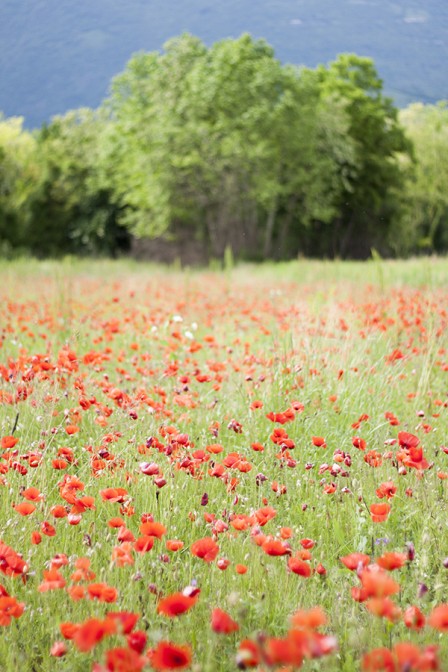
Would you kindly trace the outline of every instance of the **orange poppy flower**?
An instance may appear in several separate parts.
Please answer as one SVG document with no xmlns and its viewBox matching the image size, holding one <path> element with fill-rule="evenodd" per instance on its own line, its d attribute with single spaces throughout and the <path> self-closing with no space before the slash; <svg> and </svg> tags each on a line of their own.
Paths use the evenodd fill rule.
<svg viewBox="0 0 448 672">
<path fill-rule="evenodd" d="M 20 515 L 25 516 L 32 514 L 36 509 L 36 505 L 29 503 L 31 502 L 23 502 L 13 507 Z"/>
<path fill-rule="evenodd" d="M 321 607 L 315 607 L 308 610 L 299 610 L 294 613 L 291 620 L 293 627 L 309 629 L 316 629 L 326 624 L 327 622 L 327 618 L 325 613 Z"/>
<path fill-rule="evenodd" d="M 104 501 L 113 502 L 117 502 L 121 503 L 124 502 L 128 494 L 127 490 L 123 488 L 108 488 L 99 492 L 103 500 Z"/>
<path fill-rule="evenodd" d="M 340 558 L 340 560 L 349 570 L 353 571 L 357 570 L 360 565 L 364 567 L 370 564 L 370 556 L 362 553 L 356 553 L 356 552 Z"/>
<path fill-rule="evenodd" d="M 401 610 L 389 597 L 377 597 L 375 598 L 371 598 L 366 601 L 366 607 L 370 612 L 376 616 L 385 618 L 393 623 L 401 619 Z"/>
<path fill-rule="evenodd" d="M 262 526 L 266 525 L 269 521 L 276 517 L 277 513 L 276 509 L 270 506 L 266 506 L 255 511 L 255 517 L 259 525 Z"/>
<path fill-rule="evenodd" d="M 176 552 L 180 550 L 184 547 L 184 542 L 183 542 L 179 540 L 167 540 L 166 542 L 166 546 L 167 550 L 172 552 Z"/>
<path fill-rule="evenodd" d="M 87 588 L 88 594 L 91 600 L 96 599 L 101 602 L 110 603 L 116 602 L 118 596 L 118 592 L 115 588 L 108 585 L 104 583 L 91 583 Z"/>
<path fill-rule="evenodd" d="M 64 622 L 60 624 L 59 628 L 62 636 L 66 639 L 71 640 L 74 638 L 75 634 L 79 628 L 79 626 L 80 625 L 69 622 Z"/>
<path fill-rule="evenodd" d="M 247 573 L 248 569 L 246 565 L 238 564 L 235 565 L 235 572 L 241 575 Z"/>
<path fill-rule="evenodd" d="M 52 568 L 49 570 L 44 570 L 44 580 L 38 587 L 38 592 L 46 592 L 52 590 L 61 589 L 65 587 L 66 583 L 65 579 L 60 573 L 57 568 Z"/>
<path fill-rule="evenodd" d="M 139 529 L 142 535 L 155 537 L 161 539 L 168 529 L 162 524 L 154 521 L 149 521 L 141 524 Z"/>
<path fill-rule="evenodd" d="M 22 496 L 29 501 L 35 502 L 44 499 L 44 496 L 37 488 L 31 487 L 22 492 Z"/>
<path fill-rule="evenodd" d="M 131 542 L 124 542 L 118 546 L 115 546 L 112 551 L 112 560 L 118 567 L 122 567 L 126 565 L 134 565 L 134 559 L 132 553 L 133 550 Z"/>
<path fill-rule="evenodd" d="M 372 521 L 376 523 L 378 522 L 382 522 L 386 521 L 389 515 L 391 508 L 390 504 L 384 503 L 374 504 L 370 505 L 370 510 Z"/>
<path fill-rule="evenodd" d="M 397 486 L 391 480 L 386 482 L 382 483 L 376 491 L 376 496 L 381 499 L 385 498 L 390 499 L 396 494 L 397 490 Z"/>
<path fill-rule="evenodd" d="M 376 561 L 377 564 L 384 569 L 391 571 L 395 569 L 400 568 L 406 563 L 407 559 L 407 554 L 394 552 L 389 552 L 378 558 Z"/>
<path fill-rule="evenodd" d="M 376 565 L 371 565 L 362 571 L 360 578 L 363 587 L 368 597 L 385 597 L 399 592 L 400 587 L 385 570 Z"/>
<path fill-rule="evenodd" d="M 48 522 L 46 521 L 45 521 L 41 523 L 41 531 L 45 536 L 52 537 L 56 535 L 56 531 L 55 527 Z"/>
</svg>

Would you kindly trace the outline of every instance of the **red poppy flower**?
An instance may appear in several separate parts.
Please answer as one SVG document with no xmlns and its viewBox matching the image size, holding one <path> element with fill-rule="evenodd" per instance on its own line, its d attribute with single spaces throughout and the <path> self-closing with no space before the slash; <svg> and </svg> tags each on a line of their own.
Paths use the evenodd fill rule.
<svg viewBox="0 0 448 672">
<path fill-rule="evenodd" d="M 166 672 L 172 670 L 180 670 L 188 668 L 191 664 L 192 656 L 191 650 L 189 646 L 180 646 L 167 641 L 161 641 L 157 646 L 150 654 L 150 662 L 152 667 L 158 672 Z"/>
<path fill-rule="evenodd" d="M 246 639 L 240 643 L 236 658 L 238 669 L 246 669 L 256 667 L 261 662 L 262 654 L 260 647 L 256 642 Z"/>
<path fill-rule="evenodd" d="M 443 604 L 434 608 L 430 615 L 429 620 L 429 625 L 434 628 L 442 632 L 448 632 L 448 604 Z"/>
<path fill-rule="evenodd" d="M 190 549 L 191 553 L 195 556 L 202 559 L 206 562 L 212 562 L 217 556 L 219 552 L 219 547 L 214 540 L 210 537 L 207 537 L 200 539 L 193 543 Z"/>
<path fill-rule="evenodd" d="M 8 449 L 12 448 L 17 444 L 19 440 L 17 437 L 11 436 L 3 436 L 1 440 L 1 448 L 4 449 Z"/>
<path fill-rule="evenodd" d="M 23 516 L 27 516 L 31 514 L 36 510 L 36 506 L 35 505 L 30 503 L 31 502 L 23 502 L 13 507 L 19 514 Z"/>
<path fill-rule="evenodd" d="M 379 566 L 390 571 L 395 569 L 400 568 L 406 563 L 407 559 L 407 554 L 394 552 L 389 552 L 378 558 L 376 562 Z"/>
<path fill-rule="evenodd" d="M 44 580 L 38 587 L 38 592 L 46 592 L 52 590 L 61 589 L 65 587 L 66 583 L 65 579 L 59 572 L 57 568 L 50 568 L 52 569 L 43 572 L 44 576 Z"/>
<path fill-rule="evenodd" d="M 65 643 L 61 641 L 58 641 L 53 643 L 50 650 L 50 655 L 54 657 L 63 657 L 67 652 L 67 647 Z"/>
<path fill-rule="evenodd" d="M 398 441 L 400 446 L 408 449 L 412 448 L 417 447 L 420 442 L 418 437 L 410 433 L 404 431 L 398 432 Z"/>
<path fill-rule="evenodd" d="M 117 626 L 117 630 L 123 634 L 126 635 L 130 634 L 133 629 L 138 621 L 141 615 L 131 612 L 107 612 L 107 618 L 113 620 Z"/>
<path fill-rule="evenodd" d="M 103 500 L 103 501 L 116 502 L 120 503 L 124 502 L 128 494 L 127 490 L 120 488 L 108 488 L 99 492 L 100 494 Z"/>
<path fill-rule="evenodd" d="M 145 666 L 147 661 L 145 657 L 141 656 L 139 652 L 131 648 L 119 647 L 108 650 L 106 654 L 106 665 L 107 672 L 140 672 Z"/>
<path fill-rule="evenodd" d="M 291 620 L 293 627 L 309 629 L 316 629 L 326 624 L 327 622 L 327 618 L 325 613 L 321 607 L 315 607 L 308 610 L 299 610 L 294 613 Z"/>
<path fill-rule="evenodd" d="M 108 618 L 104 620 L 100 620 L 96 618 L 91 618 L 78 626 L 73 634 L 73 640 L 79 650 L 83 652 L 88 652 L 104 639 L 107 636 L 116 633 L 116 624 L 112 619 Z"/>
<path fill-rule="evenodd" d="M 25 604 L 17 602 L 16 598 L 8 596 L 0 596 L 0 626 L 6 626 L 10 625 L 12 618 L 19 618 L 23 614 Z"/>
<path fill-rule="evenodd" d="M 385 570 L 376 565 L 371 565 L 365 568 L 360 575 L 360 579 L 365 592 L 368 597 L 385 597 L 399 592 L 400 587 Z"/>
<path fill-rule="evenodd" d="M 215 608 L 212 612 L 211 619 L 211 626 L 213 631 L 220 634 L 229 634 L 238 630 L 239 630 L 239 626 L 237 622 L 232 619 L 229 614 L 219 608 Z"/>
<path fill-rule="evenodd" d="M 362 660 L 362 668 L 363 672 L 395 672 L 396 668 L 393 656 L 390 650 L 385 648 L 378 648 L 380 649 L 375 649 L 365 654 Z"/>
<path fill-rule="evenodd" d="M 425 625 L 426 621 L 425 617 L 418 607 L 413 605 L 409 607 L 404 611 L 403 616 L 403 620 L 407 628 L 414 630 L 418 630 L 422 629 Z"/>
<path fill-rule="evenodd" d="M 290 557 L 288 560 L 288 566 L 291 571 L 296 574 L 305 578 L 307 578 L 312 575 L 312 570 L 309 564 L 298 557 Z"/>
<path fill-rule="evenodd" d="M 8 576 L 16 577 L 24 574 L 28 570 L 28 566 L 22 558 L 13 549 L 2 542 L 0 542 L 0 572 Z"/>
<path fill-rule="evenodd" d="M 273 556 L 281 556 L 291 554 L 291 549 L 283 542 L 279 540 L 267 538 L 261 546 L 262 550 L 268 555 Z"/>
<path fill-rule="evenodd" d="M 401 616 L 401 610 L 389 597 L 377 597 L 366 600 L 366 607 L 370 612 L 376 616 L 381 617 L 393 622 L 400 620 Z"/>
<path fill-rule="evenodd" d="M 91 583 L 87 588 L 88 593 L 90 598 L 99 600 L 101 602 L 111 603 L 116 602 L 118 596 L 118 592 L 115 588 L 108 585 L 104 583 Z"/>
<path fill-rule="evenodd" d="M 192 597 L 186 596 L 179 592 L 177 592 L 159 601 L 157 608 L 157 613 L 162 614 L 170 618 L 178 616 L 183 614 L 190 610 L 196 603 L 198 595 Z"/>
<path fill-rule="evenodd" d="M 142 654 L 146 646 L 147 640 L 148 639 L 147 635 L 144 631 L 140 630 L 128 634 L 126 638 L 129 648 Z"/>
<path fill-rule="evenodd" d="M 154 521 L 148 521 L 142 523 L 139 528 L 142 535 L 155 537 L 161 539 L 168 529 L 162 524 Z"/>
</svg>

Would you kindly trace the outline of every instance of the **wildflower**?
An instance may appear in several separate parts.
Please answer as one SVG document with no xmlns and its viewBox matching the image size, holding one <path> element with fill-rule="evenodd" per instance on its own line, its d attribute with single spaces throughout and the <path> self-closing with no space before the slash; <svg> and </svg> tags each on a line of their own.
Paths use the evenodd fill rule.
<svg viewBox="0 0 448 672">
<path fill-rule="evenodd" d="M 211 621 L 211 626 L 213 631 L 220 634 L 229 634 L 238 630 L 239 626 L 237 622 L 232 619 L 226 612 L 216 607 L 212 612 Z"/>
<path fill-rule="evenodd" d="M 158 672 L 166 672 L 172 670 L 180 670 L 188 668 L 191 662 L 192 656 L 191 650 L 189 646 L 180 646 L 167 641 L 161 641 L 154 650 L 150 653 L 149 657 L 151 666 Z"/>
</svg>

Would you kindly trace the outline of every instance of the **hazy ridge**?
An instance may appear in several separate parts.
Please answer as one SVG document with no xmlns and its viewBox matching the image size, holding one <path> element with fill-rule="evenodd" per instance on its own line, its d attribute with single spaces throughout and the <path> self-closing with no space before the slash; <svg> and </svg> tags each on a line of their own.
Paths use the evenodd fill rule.
<svg viewBox="0 0 448 672">
<path fill-rule="evenodd" d="M 411 0 L 407 1 L 375 0 L 260 0 L 229 0 L 222 2 L 207 0 L 129 0 L 125 4 L 120 0 L 79 0 L 3 0 L 0 25 L 0 108 L 6 116 L 24 115 L 28 127 L 34 127 L 69 109 L 84 106 L 96 107 L 106 95 L 111 77 L 122 70 L 133 52 L 159 50 L 166 40 L 185 31 L 196 34 L 208 44 L 225 37 L 235 37 L 246 31 L 264 38 L 275 47 L 277 57 L 283 61 L 312 66 L 334 59 L 338 53 L 349 51 L 374 58 L 387 92 L 401 107 L 414 100 L 431 102 L 448 97 L 448 3 L 444 0 Z"/>
</svg>

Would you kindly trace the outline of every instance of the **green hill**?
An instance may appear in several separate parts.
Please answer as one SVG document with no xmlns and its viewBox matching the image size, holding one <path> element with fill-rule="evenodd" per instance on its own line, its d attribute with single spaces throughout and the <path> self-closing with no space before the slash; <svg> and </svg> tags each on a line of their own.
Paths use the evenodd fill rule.
<svg viewBox="0 0 448 672">
<path fill-rule="evenodd" d="M 185 31 L 198 35 L 208 44 L 225 37 L 235 37 L 246 31 L 264 38 L 274 46 L 277 55 L 282 61 L 312 66 L 334 59 L 339 52 L 353 52 L 374 58 L 387 92 L 401 107 L 414 100 L 431 102 L 448 97 L 448 3 L 444 0 L 230 0 L 223 2 L 208 0 L 90 0 L 2 0 L 0 31 L 1 58 L 0 63 L 0 108 L 6 116 L 23 115 L 29 127 L 34 127 L 69 109 L 84 106 L 96 107 L 106 95 L 111 77 L 122 70 L 133 52 L 159 50 L 166 40 Z"/>
</svg>

